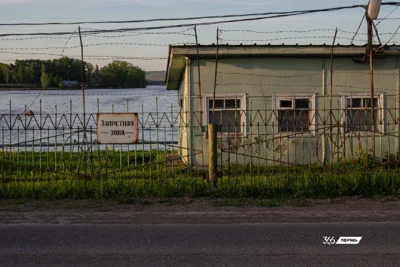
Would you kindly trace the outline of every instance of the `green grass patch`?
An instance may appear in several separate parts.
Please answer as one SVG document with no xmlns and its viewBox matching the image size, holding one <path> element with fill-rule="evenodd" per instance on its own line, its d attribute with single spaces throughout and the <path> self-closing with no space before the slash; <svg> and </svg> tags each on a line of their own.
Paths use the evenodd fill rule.
<svg viewBox="0 0 400 267">
<path fill-rule="evenodd" d="M 117 200 L 123 203 L 133 203 L 140 202 L 140 199 L 156 198 L 171 198 L 188 197 L 192 198 L 205 197 L 220 199 L 228 198 L 237 199 L 295 199 L 326 198 L 350 196 L 373 197 L 400 196 L 400 178 L 399 173 L 377 172 L 375 173 L 355 173 L 344 175 L 330 175 L 321 176 L 317 175 L 301 176 L 283 176 L 277 175 L 253 178 L 245 177 L 234 179 L 226 177 L 220 179 L 217 187 L 213 187 L 205 180 L 198 178 L 183 176 L 161 180 L 153 179 L 144 179 L 116 180 L 112 179 L 90 180 L 82 180 L 74 179 L 42 182 L 26 181 L 3 183 L 0 187 L 0 199 L 30 199 L 45 200 L 68 199 L 94 199 L 98 200 L 105 199 Z M 277 205 L 270 202 L 260 202 L 259 206 L 272 206 Z"/>
</svg>

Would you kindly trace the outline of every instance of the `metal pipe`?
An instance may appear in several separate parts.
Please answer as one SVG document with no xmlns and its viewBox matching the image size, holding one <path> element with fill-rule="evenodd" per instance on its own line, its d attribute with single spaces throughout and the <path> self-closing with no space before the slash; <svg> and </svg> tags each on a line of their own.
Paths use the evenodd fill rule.
<svg viewBox="0 0 400 267">
<path fill-rule="evenodd" d="M 338 29 L 336 28 L 335 32 L 331 49 L 331 57 L 330 76 L 330 122 L 330 134 L 331 150 L 330 165 L 332 170 L 333 167 L 334 151 L 332 148 L 333 132 L 333 124 L 332 120 L 333 104 L 333 70 L 334 52 L 334 48 L 336 40 Z M 326 160 L 322 161 L 325 162 L 325 161 Z"/>
<path fill-rule="evenodd" d="M 374 73 L 373 52 L 373 21 L 369 18 L 367 16 L 368 32 L 368 45 L 369 49 L 370 65 L 370 83 L 371 105 L 371 118 L 372 140 L 372 152 L 373 160 L 375 160 L 375 113 L 374 92 Z"/>
<path fill-rule="evenodd" d="M 81 50 L 81 63 L 82 87 L 82 92 L 83 110 L 83 114 L 84 118 L 83 129 L 84 131 L 86 128 L 86 123 L 85 116 L 86 112 L 85 105 L 85 68 L 84 64 L 83 47 L 83 43 L 82 39 L 81 30 L 80 26 L 78 27 L 79 33 L 80 42 Z M 85 139 L 85 136 L 84 137 Z"/>
<path fill-rule="evenodd" d="M 219 57 L 219 28 L 217 28 L 217 45 L 216 56 L 215 73 L 214 85 L 213 98 L 212 116 L 211 122 L 214 123 L 214 119 L 215 103 L 216 92 L 217 84 L 218 69 Z"/>
</svg>

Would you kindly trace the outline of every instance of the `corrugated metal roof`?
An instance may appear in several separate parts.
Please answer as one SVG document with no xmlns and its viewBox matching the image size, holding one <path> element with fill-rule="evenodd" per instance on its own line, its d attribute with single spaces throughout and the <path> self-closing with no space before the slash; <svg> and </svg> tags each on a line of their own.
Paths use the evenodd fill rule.
<svg viewBox="0 0 400 267">
<path fill-rule="evenodd" d="M 330 57 L 332 45 L 324 44 L 315 44 L 303 45 L 293 44 L 289 45 L 283 44 L 279 45 L 273 44 L 264 44 L 260 45 L 256 44 L 250 45 L 237 44 L 233 45 L 227 44 L 219 44 L 219 58 L 261 57 Z M 180 82 L 185 66 L 185 57 L 196 59 L 198 55 L 201 59 L 208 58 L 216 58 L 216 44 L 206 45 L 199 44 L 199 46 L 193 45 L 170 46 L 169 53 L 166 81 L 167 86 L 167 90 L 176 90 L 180 87 Z M 366 52 L 367 45 L 346 45 L 336 44 L 334 47 L 334 57 L 341 57 L 364 56 Z M 375 45 L 374 48 L 379 55 L 387 56 L 400 55 L 400 46 L 393 45 L 382 47 Z"/>
</svg>

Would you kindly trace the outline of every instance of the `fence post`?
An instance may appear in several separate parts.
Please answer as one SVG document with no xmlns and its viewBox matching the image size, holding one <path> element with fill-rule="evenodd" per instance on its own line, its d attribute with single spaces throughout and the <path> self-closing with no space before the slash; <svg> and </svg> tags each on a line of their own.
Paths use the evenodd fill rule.
<svg viewBox="0 0 400 267">
<path fill-rule="evenodd" d="M 208 152 L 208 158 L 209 176 L 209 180 L 212 185 L 216 186 L 217 184 L 217 167 L 218 169 L 217 162 L 217 125 L 213 124 L 209 124 L 208 127 L 208 145 L 209 143 Z"/>
</svg>

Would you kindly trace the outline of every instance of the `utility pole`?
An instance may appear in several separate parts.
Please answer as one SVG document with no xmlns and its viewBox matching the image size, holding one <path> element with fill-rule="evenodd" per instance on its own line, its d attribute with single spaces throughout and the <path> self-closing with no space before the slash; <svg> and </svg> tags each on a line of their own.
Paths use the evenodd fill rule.
<svg viewBox="0 0 400 267">
<path fill-rule="evenodd" d="M 375 160 L 375 119 L 374 86 L 374 76 L 373 53 L 373 26 L 374 28 L 373 20 L 378 18 L 380 10 L 382 4 L 382 0 L 370 0 L 366 8 L 366 17 L 368 28 L 368 38 L 367 51 L 369 52 L 370 64 L 370 85 L 371 101 L 371 118 L 372 140 L 372 149 L 373 163 Z"/>
</svg>

